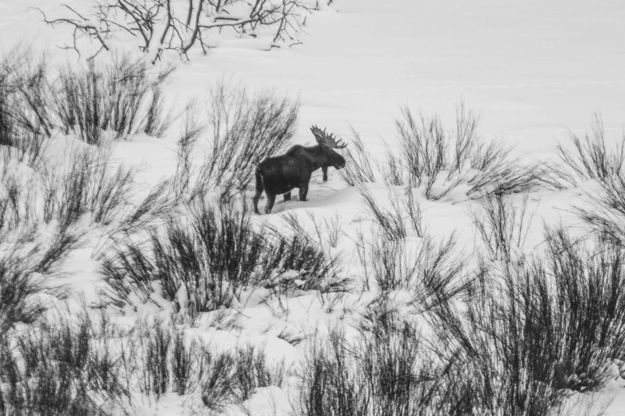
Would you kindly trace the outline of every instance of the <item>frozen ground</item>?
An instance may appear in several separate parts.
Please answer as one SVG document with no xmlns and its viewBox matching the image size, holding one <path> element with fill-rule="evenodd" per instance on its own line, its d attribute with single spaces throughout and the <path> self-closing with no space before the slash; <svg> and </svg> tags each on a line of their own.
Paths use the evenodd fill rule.
<svg viewBox="0 0 625 416">
<path fill-rule="evenodd" d="M 190 64 L 180 64 L 168 89 L 170 100 L 182 103 L 192 97 L 202 97 L 218 80 L 244 84 L 252 88 L 272 88 L 300 99 L 301 109 L 297 142 L 310 143 L 309 124 L 319 124 L 340 135 L 347 135 L 351 125 L 361 134 L 371 152 L 376 154 L 385 142 L 394 145 L 394 121 L 403 105 L 428 114 L 438 114 L 451 123 L 457 103 L 463 102 L 481 115 L 480 132 L 487 138 L 515 144 L 519 153 L 537 158 L 553 156 L 556 141 L 566 138 L 568 130 L 582 131 L 588 128 L 593 112 L 601 112 L 608 133 L 615 138 L 621 135 L 625 118 L 625 4 L 620 0 L 560 0 L 542 1 L 454 0 L 336 0 L 334 5 L 309 17 L 301 45 L 269 52 L 259 49 L 257 41 L 226 39 L 206 56 L 192 55 Z M 284 212 L 311 213 L 328 218 L 338 215 L 345 235 L 339 247 L 347 270 L 355 258 L 350 239 L 367 221 L 360 197 L 331 171 L 332 181 L 321 185 L 319 176 L 314 177 L 307 204 L 296 201 L 276 204 L 275 215 L 257 220 L 279 224 Z M 278 319 L 263 306 L 252 303 L 245 310 L 246 319 L 242 337 L 263 338 L 270 350 L 283 352 L 288 359 L 296 359 L 298 352 L 271 336 L 282 324 L 307 333 L 326 317 L 314 295 L 290 299 L 288 318 Z M 52 49 L 66 40 L 63 28 L 55 31 L 41 23 L 39 14 L 28 7 L 35 6 L 53 12 L 57 9 L 52 0 L 0 0 L 0 46 L 6 50 L 22 39 L 38 47 Z M 173 138 L 159 142 L 143 136 L 115 147 L 115 160 L 141 165 L 146 183 L 174 172 Z M 469 253 L 476 237 L 470 230 L 470 202 L 452 198 L 444 202 L 423 202 L 424 219 L 429 231 L 442 237 L 456 230 Z M 528 239 L 528 248 L 540 247 L 542 221 L 575 225 L 569 207 L 581 198 L 578 190 L 531 195 L 531 202 L 538 205 L 534 231 Z M 98 282 L 88 248 L 69 259 L 66 271 L 91 300 Z M 615 381 L 597 403 L 615 396 L 605 415 L 625 415 L 625 395 L 622 380 Z M 171 401 L 164 399 L 158 408 L 175 415 L 178 404 L 172 395 Z M 267 390 L 271 400 L 254 396 L 261 403 L 284 400 L 282 391 Z M 54 60 L 76 59 L 70 52 L 54 51 Z M 386 192 L 381 184 L 372 189 L 382 197 Z M 227 346 L 235 335 L 221 334 Z M 288 411 L 288 402 L 277 408 Z"/>
</svg>

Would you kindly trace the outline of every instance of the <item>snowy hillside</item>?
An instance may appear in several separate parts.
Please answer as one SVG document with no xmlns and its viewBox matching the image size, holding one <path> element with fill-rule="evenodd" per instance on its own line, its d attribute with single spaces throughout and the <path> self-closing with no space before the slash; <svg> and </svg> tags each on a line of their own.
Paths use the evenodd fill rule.
<svg viewBox="0 0 625 416">
<path fill-rule="evenodd" d="M 0 414 L 291 415 L 625 415 L 625 249 L 625 138 L 622 125 L 625 120 L 625 5 L 620 1 L 336 0 L 308 12 L 295 45 L 273 44 L 266 32 L 240 35 L 227 31 L 209 38 L 207 52 L 192 47 L 185 62 L 168 52 L 154 66 L 143 60 L 132 39 L 111 43 L 118 54 L 99 53 L 92 68 L 72 50 L 58 48 L 71 42 L 71 25 L 46 26 L 39 9 L 49 18 L 63 16 L 68 10 L 53 0 L 0 0 L 0 46 L 5 55 L 0 75 L 0 332 Z M 331 164 L 327 183 L 319 169 L 312 174 L 306 201 L 299 201 L 297 187 L 288 202 L 279 194 L 271 214 L 252 213 L 256 163 L 295 144 L 316 145 L 310 126 L 318 125 L 348 143 L 347 149 L 334 149 L 346 159 L 344 170 Z M 72 0 L 68 5 L 86 11 L 87 0 Z M 268 203 L 266 191 L 260 200 L 260 213 Z M 47 66 L 38 66 L 40 54 L 47 54 Z"/>
</svg>

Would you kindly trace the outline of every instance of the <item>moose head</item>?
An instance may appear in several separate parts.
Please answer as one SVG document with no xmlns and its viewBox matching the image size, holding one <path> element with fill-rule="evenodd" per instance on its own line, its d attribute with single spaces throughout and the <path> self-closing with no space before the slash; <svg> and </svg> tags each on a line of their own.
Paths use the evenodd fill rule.
<svg viewBox="0 0 625 416">
<path fill-rule="evenodd" d="M 310 129 L 320 147 L 322 152 L 327 157 L 327 162 L 320 164 L 322 168 L 329 166 L 333 166 L 337 169 L 345 168 L 345 158 L 338 153 L 333 149 L 341 149 L 347 146 L 342 140 L 338 139 L 332 134 L 327 132 L 325 128 L 322 130 L 314 124 Z M 324 180 L 327 180 L 327 173 L 324 177 Z"/>
</svg>

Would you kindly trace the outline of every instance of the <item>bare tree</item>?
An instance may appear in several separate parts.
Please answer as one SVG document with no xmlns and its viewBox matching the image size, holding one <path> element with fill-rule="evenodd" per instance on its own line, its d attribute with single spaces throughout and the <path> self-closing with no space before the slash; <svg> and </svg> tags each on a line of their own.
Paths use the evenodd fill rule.
<svg viewBox="0 0 625 416">
<path fill-rule="evenodd" d="M 165 50 L 177 51 L 183 58 L 187 59 L 187 53 L 195 46 L 199 46 L 205 53 L 210 46 L 205 39 L 209 34 L 229 29 L 238 33 L 256 36 L 260 28 L 269 28 L 272 38 L 271 48 L 284 44 L 293 44 L 298 43 L 296 36 L 307 15 L 313 7 L 311 0 L 94 0 L 89 11 L 82 12 L 67 4 L 62 5 L 67 13 L 63 16 L 52 18 L 39 9 L 45 22 L 51 25 L 68 25 L 73 28 L 72 43 L 63 47 L 74 50 L 80 55 L 80 41 L 85 38 L 94 42 L 98 47 L 96 54 L 110 49 L 110 42 L 114 39 L 126 36 L 134 40 L 142 51 L 151 55 L 154 61 L 159 60 Z"/>
</svg>

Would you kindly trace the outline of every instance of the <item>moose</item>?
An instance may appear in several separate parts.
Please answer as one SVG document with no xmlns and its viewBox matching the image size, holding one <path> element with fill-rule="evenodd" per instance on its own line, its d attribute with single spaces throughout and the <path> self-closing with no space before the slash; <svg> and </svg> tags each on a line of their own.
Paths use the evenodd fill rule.
<svg viewBox="0 0 625 416">
<path fill-rule="evenodd" d="M 267 202 L 265 208 L 265 213 L 271 213 L 277 194 L 283 194 L 284 201 L 289 201 L 291 197 L 291 189 L 299 187 L 299 201 L 306 201 L 309 183 L 313 171 L 322 168 L 323 172 L 323 180 L 327 182 L 327 170 L 331 165 L 337 169 L 345 168 L 345 159 L 333 149 L 341 149 L 348 146 L 341 140 L 314 125 L 310 129 L 319 145 L 312 146 L 295 145 L 288 150 L 286 154 L 268 158 L 258 164 L 255 171 L 256 185 L 256 191 L 253 198 L 254 210 L 258 215 L 258 202 L 263 192 L 267 194 Z"/>
</svg>

